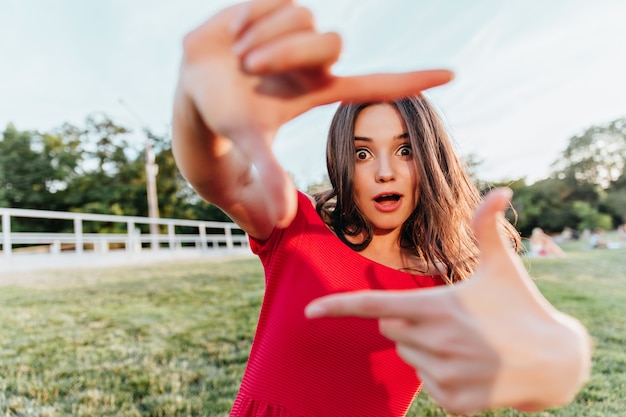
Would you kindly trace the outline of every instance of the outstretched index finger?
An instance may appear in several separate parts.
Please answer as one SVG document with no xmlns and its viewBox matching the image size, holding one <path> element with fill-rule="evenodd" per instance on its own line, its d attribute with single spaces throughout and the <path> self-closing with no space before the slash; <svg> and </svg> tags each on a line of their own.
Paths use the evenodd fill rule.
<svg viewBox="0 0 626 417">
<path fill-rule="evenodd" d="M 500 301 L 509 295 L 509 307 L 514 308 L 511 303 L 518 302 L 528 307 L 528 300 L 533 300 L 533 305 L 541 304 L 543 309 L 552 309 L 530 277 L 520 257 L 515 254 L 512 242 L 508 239 L 503 229 L 503 216 L 512 196 L 512 191 L 507 188 L 499 188 L 491 191 L 485 198 L 482 205 L 477 210 L 473 222 L 474 229 L 480 251 L 480 261 L 474 278 L 469 283 L 481 283 L 474 288 L 483 294 L 483 300 L 488 291 L 500 291 Z M 472 303 L 471 298 L 477 294 L 467 293 L 460 296 L 467 296 L 465 303 Z"/>
<path fill-rule="evenodd" d="M 432 316 L 442 309 L 440 304 L 444 294 L 452 288 L 442 287 L 428 289 L 395 291 L 369 290 L 335 294 L 330 295 L 319 298 L 309 303 L 305 309 L 305 315 L 309 318 L 332 317 L 392 318 L 402 318 L 413 321 Z"/>
</svg>

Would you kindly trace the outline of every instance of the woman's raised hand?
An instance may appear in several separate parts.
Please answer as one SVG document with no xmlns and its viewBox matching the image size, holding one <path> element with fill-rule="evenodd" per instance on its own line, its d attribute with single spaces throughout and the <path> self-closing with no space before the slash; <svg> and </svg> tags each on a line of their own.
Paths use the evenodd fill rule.
<svg viewBox="0 0 626 417">
<path fill-rule="evenodd" d="M 277 223 L 296 209 L 291 182 L 274 157 L 271 148 L 276 131 L 286 122 L 314 107 L 339 101 L 362 101 L 391 99 L 411 94 L 445 83 L 452 78 L 452 73 L 444 70 L 423 71 L 398 74 L 380 74 L 350 77 L 336 77 L 329 70 L 341 54 L 341 39 L 336 33 L 321 33 L 316 30 L 311 12 L 289 0 L 254 0 L 225 9 L 188 34 L 184 41 L 184 52 L 175 102 L 174 124 L 180 123 L 179 119 L 193 115 L 194 130 L 200 135 L 215 135 L 230 139 L 247 157 L 255 167 L 268 194 L 268 200 L 278 205 Z"/>
</svg>

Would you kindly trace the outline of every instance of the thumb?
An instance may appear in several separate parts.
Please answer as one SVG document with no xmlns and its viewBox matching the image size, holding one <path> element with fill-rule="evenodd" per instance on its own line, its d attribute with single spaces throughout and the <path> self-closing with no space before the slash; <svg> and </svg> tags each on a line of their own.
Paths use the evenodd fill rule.
<svg viewBox="0 0 626 417">
<path fill-rule="evenodd" d="M 506 238 L 502 229 L 502 223 L 504 216 L 504 212 L 510 204 L 510 200 L 512 196 L 512 191 L 508 188 L 497 188 L 489 192 L 482 203 L 476 211 L 473 221 L 473 226 L 481 254 L 481 263 L 496 258 L 502 257 L 504 254 L 512 252 L 512 248 L 510 243 Z"/>
<path fill-rule="evenodd" d="M 480 261 L 474 278 L 468 281 L 469 286 L 481 294 L 480 300 L 489 299 L 489 294 L 496 290 L 501 292 L 497 295 L 492 295 L 501 301 L 508 300 L 509 307 L 513 308 L 512 303 L 516 301 L 525 303 L 531 298 L 535 305 L 542 304 L 544 309 L 549 304 L 541 294 L 529 275 L 520 257 L 516 255 L 511 243 L 507 238 L 503 230 L 503 216 L 513 194 L 509 188 L 497 188 L 488 193 L 481 205 L 477 210 L 473 221 L 473 225 L 480 250 Z M 467 300 L 473 297 L 478 299 L 472 291 L 461 294 Z M 513 292 L 516 297 L 505 298 Z M 503 292 L 503 285 L 507 288 L 508 293 Z"/>
</svg>

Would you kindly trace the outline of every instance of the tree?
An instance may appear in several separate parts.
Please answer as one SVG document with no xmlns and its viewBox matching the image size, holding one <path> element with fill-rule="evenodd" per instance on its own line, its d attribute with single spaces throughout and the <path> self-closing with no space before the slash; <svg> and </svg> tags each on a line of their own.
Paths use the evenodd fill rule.
<svg viewBox="0 0 626 417">
<path fill-rule="evenodd" d="M 575 201 L 572 206 L 576 215 L 579 219 L 577 227 L 579 231 L 588 230 L 593 230 L 600 229 L 607 230 L 612 228 L 612 220 L 609 215 L 601 213 L 595 208 L 588 203 L 583 201 Z"/>
<path fill-rule="evenodd" d="M 137 157 L 139 151 L 131 146 L 127 139 L 132 131 L 115 123 L 105 115 L 95 114 L 87 117 L 85 128 L 80 129 L 66 125 L 64 130 L 78 140 L 83 151 L 77 174 L 68 179 L 67 187 L 63 192 L 63 200 L 66 210 L 82 212 L 123 215 L 145 215 L 145 175 L 143 164 Z M 87 224 L 85 229 L 107 230 L 108 225 L 95 225 Z"/>
<path fill-rule="evenodd" d="M 68 179 L 74 174 L 81 157 L 81 153 L 78 142 L 66 139 L 64 135 L 57 132 L 42 134 L 32 131 L 20 131 L 10 123 L 2 133 L 0 141 L 0 205 L 16 208 L 58 210 L 63 208 L 59 192 L 66 187 Z M 17 231 L 22 230 L 34 231 L 47 230 L 58 230 L 62 222 L 57 220 L 38 220 L 17 218 L 13 220 L 12 228 Z"/>
<path fill-rule="evenodd" d="M 147 131 L 149 138 L 152 142 L 156 156 L 155 160 L 159 167 L 159 173 L 157 179 L 158 200 L 162 217 L 179 218 L 228 222 L 232 221 L 225 213 L 216 206 L 202 199 L 181 174 L 176 163 L 173 155 L 169 136 L 159 136 Z"/>
<path fill-rule="evenodd" d="M 613 224 L 626 224 L 626 171 L 621 176 L 608 187 L 606 191 L 606 196 L 601 203 L 601 208 L 613 218 Z"/>
<path fill-rule="evenodd" d="M 25 131 L 19 131 L 11 124 L 3 131 L 0 143 L 0 185 L 2 204 L 11 207 L 37 209 L 54 209 L 59 205 L 54 193 L 66 187 L 66 179 L 74 173 L 81 156 L 78 142 L 65 140 L 64 136 L 57 133 L 41 134 L 37 132 Z"/>
<path fill-rule="evenodd" d="M 571 208 L 571 204 L 567 201 L 570 191 L 565 182 L 553 178 L 549 178 L 527 186 L 523 184 L 516 184 L 512 203 L 518 215 L 517 226 L 523 236 L 529 236 L 535 227 L 540 227 L 549 233 L 560 232 L 565 227 L 577 227 L 578 220 Z"/>
<path fill-rule="evenodd" d="M 612 121 L 608 124 L 590 127 L 582 134 L 571 138 L 567 147 L 560 157 L 553 165 L 553 175 L 557 178 L 565 181 L 572 186 L 584 184 L 597 186 L 604 189 L 624 174 L 626 163 L 626 117 Z"/>
</svg>

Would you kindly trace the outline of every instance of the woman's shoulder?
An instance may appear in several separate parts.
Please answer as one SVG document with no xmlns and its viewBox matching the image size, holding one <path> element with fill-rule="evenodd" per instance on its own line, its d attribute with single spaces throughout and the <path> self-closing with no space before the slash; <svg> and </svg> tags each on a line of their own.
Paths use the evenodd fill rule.
<svg viewBox="0 0 626 417">
<path fill-rule="evenodd" d="M 295 221 L 297 222 L 299 220 L 296 218 L 300 217 L 300 221 L 303 221 L 307 223 L 318 223 L 320 222 L 325 224 L 324 221 L 320 215 L 317 210 L 317 201 L 315 197 L 302 191 L 298 191 L 298 207 Z"/>
<path fill-rule="evenodd" d="M 315 197 L 302 191 L 298 191 L 299 197 L 300 195 L 303 202 L 307 200 L 311 203 L 311 205 L 315 208 L 317 203 Z"/>
</svg>

